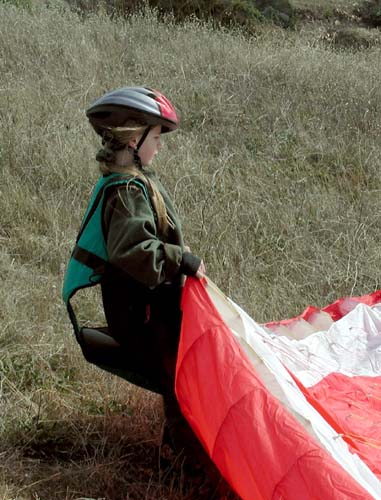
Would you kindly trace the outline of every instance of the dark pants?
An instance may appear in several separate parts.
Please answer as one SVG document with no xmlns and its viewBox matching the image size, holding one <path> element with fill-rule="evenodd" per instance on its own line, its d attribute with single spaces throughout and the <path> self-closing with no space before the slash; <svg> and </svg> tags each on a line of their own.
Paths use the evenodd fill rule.
<svg viewBox="0 0 381 500">
<path fill-rule="evenodd" d="M 181 288 L 172 286 L 162 286 L 159 293 L 152 294 L 147 300 L 138 300 L 134 299 L 129 301 L 124 290 L 120 290 L 115 294 L 115 280 L 109 289 L 113 297 L 107 296 L 107 286 L 103 286 L 103 295 L 105 311 L 110 333 L 122 346 L 124 363 L 127 370 L 146 381 L 143 386 L 163 395 L 165 419 L 165 434 L 169 440 L 170 445 L 176 454 L 182 454 L 184 458 L 184 468 L 189 472 L 205 474 L 212 490 L 222 489 L 230 491 L 218 470 L 200 443 L 181 411 L 175 393 L 175 382 L 177 354 L 181 324 L 181 312 L 180 308 Z M 209 492 L 204 498 L 221 498 Z"/>
</svg>

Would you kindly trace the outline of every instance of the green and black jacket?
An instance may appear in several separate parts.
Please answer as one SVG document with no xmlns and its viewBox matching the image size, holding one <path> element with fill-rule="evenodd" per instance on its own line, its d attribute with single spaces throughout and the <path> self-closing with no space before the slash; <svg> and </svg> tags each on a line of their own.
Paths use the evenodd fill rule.
<svg viewBox="0 0 381 500">
<path fill-rule="evenodd" d="M 123 328 L 122 314 L 113 304 L 122 302 L 120 295 L 124 294 L 124 308 L 129 310 L 162 296 L 164 291 L 171 287 L 180 288 L 183 275 L 195 275 L 201 259 L 185 251 L 180 223 L 169 196 L 155 175 L 144 171 L 145 175 L 154 181 L 163 197 L 168 214 L 173 224 L 166 235 L 159 234 L 157 226 L 157 217 L 146 185 L 140 180 L 127 175 L 115 174 L 100 177 L 94 189 L 79 232 L 76 243 L 67 267 L 63 289 L 63 299 L 66 304 L 78 339 L 79 327 L 69 301 L 79 289 L 101 284 L 107 321 L 119 326 L 114 328 L 116 337 L 120 337 L 117 329 Z M 117 320 L 113 322 L 113 316 L 118 316 Z"/>
</svg>

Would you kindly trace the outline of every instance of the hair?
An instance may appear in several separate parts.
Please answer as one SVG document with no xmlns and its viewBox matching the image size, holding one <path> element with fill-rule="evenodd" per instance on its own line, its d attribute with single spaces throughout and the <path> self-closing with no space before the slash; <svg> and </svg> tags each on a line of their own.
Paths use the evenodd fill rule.
<svg viewBox="0 0 381 500">
<path fill-rule="evenodd" d="M 129 122 L 122 127 L 108 128 L 104 130 L 102 142 L 103 148 L 99 150 L 96 156 L 96 160 L 100 163 L 99 169 L 104 176 L 113 173 L 127 174 L 142 181 L 147 187 L 148 193 L 153 207 L 157 215 L 159 231 L 166 235 L 169 228 L 174 226 L 173 222 L 168 215 L 163 198 L 155 183 L 145 175 L 142 169 L 135 165 L 135 163 L 125 166 L 116 165 L 116 152 L 127 148 L 130 141 L 145 131 L 148 125 L 143 124 L 136 122 Z M 129 189 L 128 183 L 126 188 Z"/>
</svg>

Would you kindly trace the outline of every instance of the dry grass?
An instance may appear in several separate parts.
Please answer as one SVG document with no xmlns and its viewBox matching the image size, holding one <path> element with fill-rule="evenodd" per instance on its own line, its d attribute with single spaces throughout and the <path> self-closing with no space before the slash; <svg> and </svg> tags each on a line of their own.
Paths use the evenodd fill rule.
<svg viewBox="0 0 381 500">
<path fill-rule="evenodd" d="M 86 365 L 76 347 L 60 296 L 62 274 L 89 193 L 98 173 L 93 159 L 98 144 L 84 118 L 85 107 L 105 90 L 121 85 L 150 84 L 165 91 L 177 105 L 182 117 L 182 129 L 165 140 L 165 146 L 156 165 L 182 216 L 188 245 L 205 259 L 210 277 L 259 321 L 292 316 L 311 303 L 322 306 L 344 295 L 368 293 L 380 287 L 380 163 L 381 61 L 379 48 L 341 50 L 325 45 L 318 30 L 285 31 L 267 26 L 251 40 L 239 32 L 215 31 L 205 24 L 190 21 L 182 25 L 160 21 L 150 12 L 122 21 L 99 14 L 82 18 L 68 10 L 65 3 L 54 0 L 47 7 L 43 1 L 28 2 L 30 9 L 17 9 L 8 2 L 0 4 L 0 185 L 0 301 L 0 404 L 1 416 L 0 500 L 97 498 L 146 500 L 198 498 L 180 473 L 181 469 L 166 471 L 158 465 L 154 452 L 160 431 L 161 411 L 157 398 Z M 92 316 L 100 309 L 90 300 L 84 301 L 86 313 Z"/>
<path fill-rule="evenodd" d="M 314 0 L 291 0 L 290 2 L 293 7 L 299 9 L 317 9 L 321 11 L 327 10 L 328 11 L 334 9 L 346 9 L 350 12 L 357 4 L 351 0 L 319 0 L 318 2 Z"/>
</svg>

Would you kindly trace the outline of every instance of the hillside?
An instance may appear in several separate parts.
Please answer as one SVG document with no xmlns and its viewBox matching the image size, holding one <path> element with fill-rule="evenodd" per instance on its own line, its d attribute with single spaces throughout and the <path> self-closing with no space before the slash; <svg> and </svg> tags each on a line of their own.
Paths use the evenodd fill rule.
<svg viewBox="0 0 381 500">
<path fill-rule="evenodd" d="M 252 37 L 237 28 L 228 30 L 194 19 L 179 24 L 148 9 L 127 18 L 108 17 L 102 9 L 86 14 L 69 9 L 67 3 L 59 0 L 29 2 L 0 2 L 0 166 L 2 182 L 0 189 L 0 268 L 1 286 L 0 431 L 0 500 L 72 500 L 82 498 L 196 500 L 197 484 L 182 477 L 180 467 L 161 468 L 155 453 L 162 420 L 160 402 L 156 397 L 87 366 L 78 351 L 60 296 L 63 272 L 88 197 L 98 173 L 94 158 L 99 143 L 84 118 L 87 105 L 106 90 L 117 86 L 149 84 L 164 91 L 177 106 L 183 122 L 179 131 L 169 136 L 154 166 L 171 192 L 183 222 L 188 245 L 205 260 L 210 278 L 259 322 L 294 316 L 310 303 L 321 307 L 341 296 L 365 294 L 380 288 L 380 171 L 381 61 L 378 29 L 348 25 L 357 39 L 365 37 L 370 43 L 337 43 L 340 19 L 313 17 L 288 30 L 271 24 L 260 24 Z M 99 317 L 99 303 L 92 297 L 81 298 L 84 316 Z"/>
</svg>

